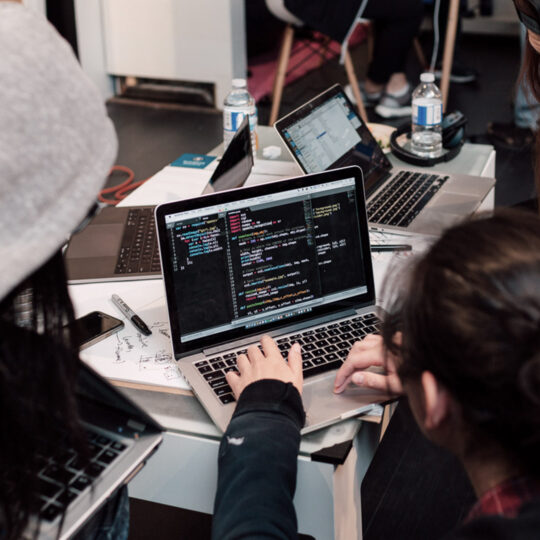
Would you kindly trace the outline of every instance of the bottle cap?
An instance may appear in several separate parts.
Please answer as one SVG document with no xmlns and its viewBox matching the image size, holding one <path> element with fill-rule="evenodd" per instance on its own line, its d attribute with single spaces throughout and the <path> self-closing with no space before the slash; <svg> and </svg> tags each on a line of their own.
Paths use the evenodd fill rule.
<svg viewBox="0 0 540 540">
<path fill-rule="evenodd" d="M 246 79 L 242 78 L 234 78 L 232 81 L 232 86 L 235 88 L 245 88 L 246 86 Z"/>
<path fill-rule="evenodd" d="M 434 82 L 435 78 L 434 73 L 432 72 L 425 72 L 421 74 L 420 77 L 421 82 L 431 83 Z"/>
</svg>

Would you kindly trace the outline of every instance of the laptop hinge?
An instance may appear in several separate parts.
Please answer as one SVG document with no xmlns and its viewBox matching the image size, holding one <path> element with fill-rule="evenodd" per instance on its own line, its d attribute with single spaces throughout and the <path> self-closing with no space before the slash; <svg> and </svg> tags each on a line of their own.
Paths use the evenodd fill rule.
<svg viewBox="0 0 540 540">
<path fill-rule="evenodd" d="M 303 321 L 283 327 L 281 327 L 264 333 L 274 337 L 303 330 L 310 327 L 315 326 L 346 317 L 357 315 L 357 310 L 353 308 L 345 310 Z M 209 356 L 233 349 L 244 347 L 256 342 L 261 334 L 252 335 L 252 336 L 225 343 L 202 351 L 207 356 Z"/>
</svg>

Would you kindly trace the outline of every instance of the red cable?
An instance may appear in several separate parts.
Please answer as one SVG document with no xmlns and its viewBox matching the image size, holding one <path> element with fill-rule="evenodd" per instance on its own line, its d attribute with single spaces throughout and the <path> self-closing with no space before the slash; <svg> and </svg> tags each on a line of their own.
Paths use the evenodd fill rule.
<svg viewBox="0 0 540 540">
<path fill-rule="evenodd" d="M 116 205 L 122 198 L 126 196 L 120 197 L 118 195 L 137 187 L 144 182 L 131 183 L 134 178 L 134 173 L 130 168 L 119 165 L 115 165 L 110 169 L 109 175 L 116 171 L 124 172 L 128 175 L 127 179 L 118 185 L 102 189 L 98 195 L 98 201 L 111 205 Z M 111 199 L 103 197 L 108 194 L 114 194 L 114 198 Z"/>
</svg>

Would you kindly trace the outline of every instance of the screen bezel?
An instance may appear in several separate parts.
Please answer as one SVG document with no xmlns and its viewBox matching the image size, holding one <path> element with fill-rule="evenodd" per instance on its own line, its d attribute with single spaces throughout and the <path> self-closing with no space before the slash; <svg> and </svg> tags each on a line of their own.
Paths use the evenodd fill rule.
<svg viewBox="0 0 540 540">
<path fill-rule="evenodd" d="M 217 191 L 221 191 L 227 189 L 231 189 L 243 186 L 249 176 L 254 163 L 251 135 L 248 115 L 245 115 L 237 131 L 230 142 L 211 177 L 208 183 Z M 223 181 L 232 170 L 235 167 L 244 161 L 246 166 L 241 169 L 241 173 L 235 180 L 234 185 L 228 186 L 222 186 Z"/>
<path fill-rule="evenodd" d="M 163 204 L 156 207 L 155 213 L 156 227 L 158 233 L 160 252 L 174 356 L 178 358 L 224 343 L 254 336 L 280 328 L 339 312 L 361 308 L 375 303 L 375 292 L 369 238 L 362 174 L 360 167 L 353 166 L 259 185 L 206 195 L 201 197 Z M 367 292 L 327 305 L 313 307 L 310 312 L 294 316 L 259 327 L 251 329 L 241 328 L 184 342 L 180 340 L 181 333 L 180 322 L 176 316 L 176 298 L 174 292 L 174 273 L 171 261 L 171 253 L 167 233 L 165 219 L 167 215 L 248 198 L 271 194 L 298 188 L 316 185 L 354 177 L 357 196 L 356 196 L 361 253 L 362 259 L 356 262 L 363 266 Z"/>
<path fill-rule="evenodd" d="M 356 112 L 356 108 L 349 99 L 345 93 L 343 88 L 340 84 L 335 84 L 327 90 L 318 95 L 276 122 L 274 127 L 290 153 L 294 159 L 305 173 L 309 173 L 301 162 L 296 156 L 294 149 L 289 140 L 285 135 L 285 131 L 292 125 L 305 118 L 324 103 L 330 101 L 337 96 L 344 98 L 351 110 L 355 115 L 359 123 L 356 130 L 361 139 L 367 137 L 370 144 L 375 143 L 379 148 L 381 153 L 380 157 L 382 166 L 374 168 L 367 173 L 362 167 L 361 163 L 353 163 L 362 169 L 364 176 L 364 190 L 368 198 L 381 184 L 387 177 L 392 168 L 392 165 L 380 147 L 366 124 Z M 334 163 L 329 166 L 326 170 L 343 166 L 339 164 L 348 160 L 349 156 L 355 152 L 353 147 Z"/>
</svg>

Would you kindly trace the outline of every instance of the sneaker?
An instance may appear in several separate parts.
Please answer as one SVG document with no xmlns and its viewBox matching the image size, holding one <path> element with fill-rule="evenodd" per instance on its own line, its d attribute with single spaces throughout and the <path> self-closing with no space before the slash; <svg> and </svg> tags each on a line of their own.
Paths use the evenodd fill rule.
<svg viewBox="0 0 540 540">
<path fill-rule="evenodd" d="M 461 84 L 465 84 L 470 83 L 476 81 L 478 74 L 474 69 L 464 66 L 463 66 L 458 63 L 454 62 L 452 66 L 452 70 L 450 76 L 450 82 Z M 436 79 L 440 80 L 442 76 L 442 70 L 440 65 L 438 65 L 434 73 Z"/>
<path fill-rule="evenodd" d="M 359 87 L 363 102 L 366 108 L 370 107 L 374 107 L 379 101 L 382 95 L 382 91 L 371 93 L 366 92 L 364 85 L 361 81 Z M 351 102 L 356 106 L 356 99 L 353 92 L 350 84 L 347 84 L 344 89 L 345 93 Z"/>
<path fill-rule="evenodd" d="M 386 92 L 383 94 L 379 102 L 375 108 L 375 112 L 384 118 L 389 118 L 406 116 L 410 116 L 412 112 L 411 102 L 412 96 L 412 88 L 408 83 L 406 88 L 397 94 L 393 94 Z"/>
</svg>

